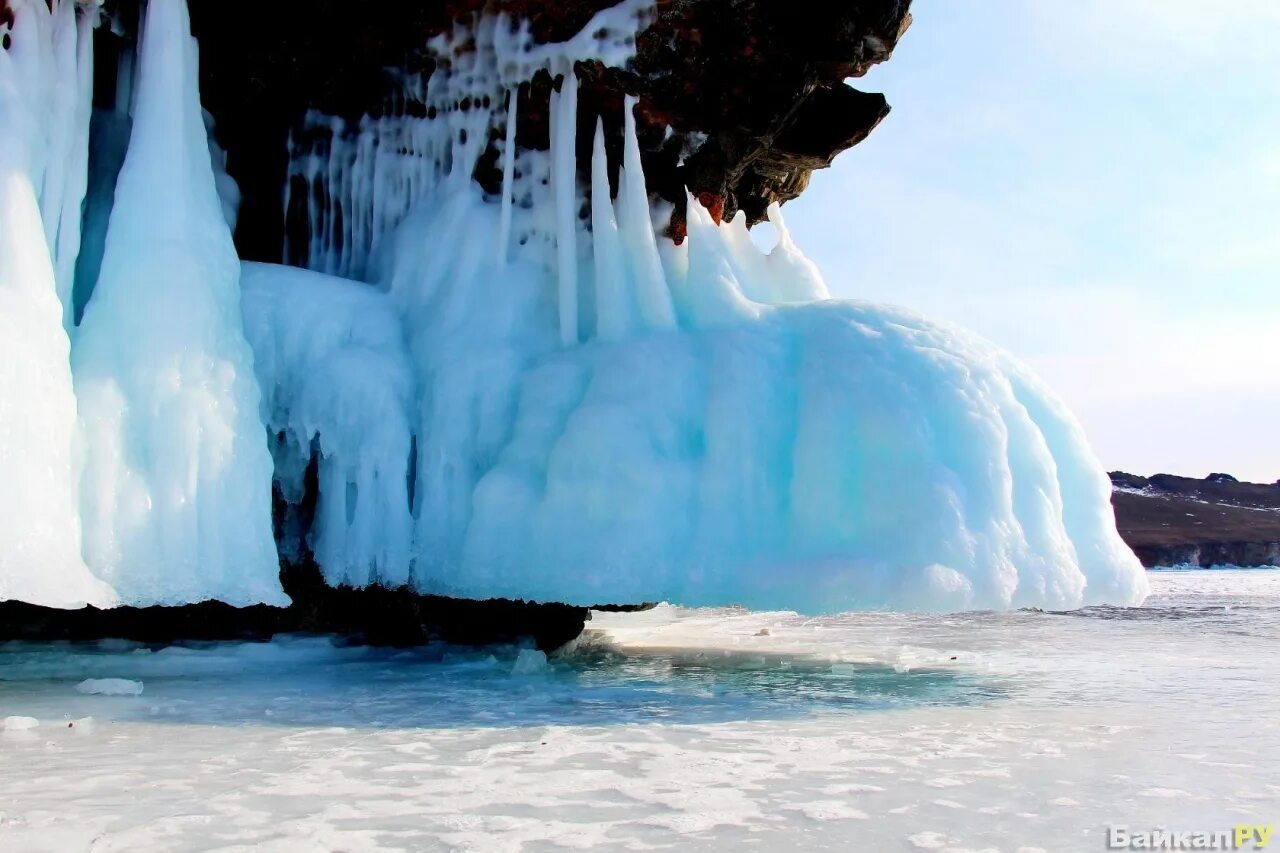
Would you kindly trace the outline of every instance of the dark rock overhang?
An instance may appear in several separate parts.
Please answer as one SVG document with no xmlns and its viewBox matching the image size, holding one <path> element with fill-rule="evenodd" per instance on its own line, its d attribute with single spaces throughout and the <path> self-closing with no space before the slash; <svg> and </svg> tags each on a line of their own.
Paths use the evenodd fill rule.
<svg viewBox="0 0 1280 853">
<path fill-rule="evenodd" d="M 798 4 L 776 0 L 665 0 L 637 41 L 637 56 L 624 70 L 580 62 L 580 162 L 587 162 L 596 115 L 604 115 L 611 153 L 621 150 L 620 109 L 625 94 L 639 96 L 639 131 L 651 192 L 677 206 L 672 228 L 678 238 L 686 186 L 719 218 L 742 210 L 752 222 L 761 220 L 770 202 L 791 200 L 805 189 L 812 171 L 829 165 L 837 154 L 863 140 L 890 111 L 883 95 L 864 93 L 844 83 L 888 58 L 910 22 L 909 0 L 861 0 L 836 4 Z M 426 47 L 432 37 L 480 12 L 502 12 L 527 20 L 539 41 L 563 41 L 579 31 L 612 0 L 537 2 L 530 0 L 382 0 L 358 4 L 333 0 L 189 0 L 193 29 L 201 45 L 202 95 L 243 196 L 237 241 L 245 259 L 280 261 L 285 225 L 282 197 L 290 137 L 310 109 L 352 120 L 387 109 L 398 75 L 431 71 L 435 64 Z M 136 29 L 139 0 L 107 0 L 113 26 L 100 28 L 99 101 L 111 103 L 115 58 Z M 522 147 L 547 148 L 547 100 L 553 81 L 544 75 L 521 88 L 517 140 Z M 500 180 L 496 151 L 481 160 L 476 178 L 491 191 Z"/>
</svg>

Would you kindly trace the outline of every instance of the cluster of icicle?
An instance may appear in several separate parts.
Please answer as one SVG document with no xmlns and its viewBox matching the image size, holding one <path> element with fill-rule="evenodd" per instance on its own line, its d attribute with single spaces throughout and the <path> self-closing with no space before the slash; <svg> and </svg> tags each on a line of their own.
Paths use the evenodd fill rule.
<svg viewBox="0 0 1280 853">
<path fill-rule="evenodd" d="M 312 238 L 301 257 L 314 270 L 371 281 L 401 315 L 417 396 L 388 420 L 410 424 L 395 446 L 417 448 L 406 467 L 413 497 L 394 529 L 412 529 L 410 581 L 423 590 L 459 595 L 528 597 L 584 603 L 665 599 L 693 604 L 740 603 L 814 611 L 873 606 L 952 608 L 1136 600 L 1145 588 L 1137 564 L 1114 532 L 1106 480 L 1071 415 L 1012 359 L 971 336 L 892 309 L 830 301 L 821 274 L 797 248 L 776 206 L 768 214 L 780 239 L 767 255 L 756 248 L 741 217 L 721 225 L 689 198 L 687 238 L 680 246 L 658 236 L 668 212 L 651 202 L 640 160 L 632 100 L 625 104 L 621 163 L 610 163 L 598 116 L 589 170 L 579 169 L 576 140 L 580 120 L 574 62 L 592 58 L 619 65 L 630 56 L 647 4 L 627 3 L 606 11 L 569 44 L 534 46 L 519 21 L 484 16 L 433 44 L 441 65 L 423 88 L 406 87 L 403 99 L 433 108 L 429 119 L 391 110 L 354 128 L 326 116 L 309 117 L 325 145 L 296 150 L 291 172 Z M 518 87 L 540 69 L 552 75 L 549 152 L 516 150 Z M 486 199 L 471 176 L 490 138 L 501 146 L 501 197 Z M 356 564 L 344 578 L 357 583 L 366 573 Z"/>
<path fill-rule="evenodd" d="M 97 221 L 86 211 L 93 61 L 92 37 L 99 13 L 97 2 L 16 0 L 9 48 L 0 54 L 0 293 L 5 301 L 5 375 L 0 378 L 0 476 L 5 484 L 0 543 L 0 595 L 46 605 L 175 603 L 217 598 L 233 603 L 284 602 L 271 526 L 272 466 L 259 413 L 259 391 L 240 313 L 239 264 L 220 197 L 199 97 L 197 50 L 183 0 L 155 0 L 148 4 L 131 101 L 128 151 L 117 178 L 96 279 L 78 326 L 73 293 L 82 221 Z"/>
<path fill-rule="evenodd" d="M 754 246 L 742 217 L 721 225 L 689 198 L 687 239 L 678 245 L 660 236 L 667 211 L 650 202 L 631 103 L 625 104 L 621 163 L 610 163 L 599 117 L 589 169 L 576 162 L 578 60 L 625 64 L 652 9 L 652 0 L 623 0 L 563 44 L 535 44 L 525 22 L 484 14 L 431 43 L 439 66 L 427 81 L 406 81 L 406 96 L 430 108 L 430 119 L 393 114 L 352 127 L 320 115 L 308 118 L 327 143 L 294 151 L 287 208 L 302 211 L 310 229 L 306 247 L 290 247 L 312 270 L 237 263 L 230 249 L 231 190 L 212 159 L 195 88 L 196 59 L 182 0 L 150 0 L 128 151 L 115 193 L 100 274 L 67 354 L 51 240 L 29 162 L 18 161 L 23 221 L 0 223 L 0 238 L 39 262 L 38 275 L 2 266 L 1 292 L 20 291 L 41 313 L 39 344 L 5 343 L 45 373 L 38 387 L 3 375 L 6 430 L 31 408 L 44 420 L 38 436 L 0 437 L 0 473 L 11 478 L 33 451 L 56 479 L 38 515 L 58 539 L 0 527 L 0 595 L 56 604 L 115 596 L 131 602 L 280 600 L 269 528 L 271 478 L 288 504 L 279 546 L 288 558 L 310 548 L 332 584 L 408 584 L 424 592 L 593 604 L 664 600 L 823 612 L 870 607 L 950 609 L 1138 601 L 1146 590 L 1140 567 L 1115 533 L 1107 481 L 1071 414 L 1012 358 L 970 335 L 892 308 L 830 300 L 820 273 L 795 246 L 776 207 L 769 211 L 780 240 L 767 255 Z M 550 151 L 516 150 L 517 89 L 540 71 L 553 77 Z M 68 595 L 22 587 L 33 560 L 49 566 L 61 547 Z M 502 195 L 488 199 L 472 176 L 491 139 L 501 147 Z M 313 519 L 301 510 L 312 464 L 319 490 Z M 70 532 L 83 521 L 85 568 Z M 23 1 L 20 30 L 44 4 Z"/>
<path fill-rule="evenodd" d="M 64 604 L 113 601 L 112 590 L 93 578 L 82 561 L 75 467 L 76 405 L 72 384 L 68 333 L 71 278 L 79 248 L 80 209 L 88 177 L 88 129 L 92 89 L 91 32 L 97 10 L 60 2 L 50 11 L 43 2 L 10 3 L 15 16 L 13 30 L 2 34 L 8 47 L 0 51 L 0 531 L 0 598 Z"/>
</svg>

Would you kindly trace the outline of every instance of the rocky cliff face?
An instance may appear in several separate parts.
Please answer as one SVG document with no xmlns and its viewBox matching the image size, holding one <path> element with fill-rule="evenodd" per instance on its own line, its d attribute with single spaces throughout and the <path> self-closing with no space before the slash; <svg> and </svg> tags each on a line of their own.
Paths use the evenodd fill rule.
<svg viewBox="0 0 1280 853">
<path fill-rule="evenodd" d="M 1147 478 L 1116 471 L 1113 475 L 1113 502 L 1121 535 L 1148 568 L 1184 565 L 1207 567 L 1222 565 L 1257 566 L 1280 565 L 1280 486 L 1243 483 L 1217 473 L 1203 480 L 1160 474 Z"/>
<path fill-rule="evenodd" d="M 909 0 L 868 0 L 799 6 L 779 0 L 661 0 L 637 40 L 635 58 L 625 70 L 580 62 L 579 162 L 588 162 L 596 115 L 606 116 L 608 145 L 621 151 L 620 108 L 625 95 L 638 96 L 642 152 L 651 192 L 677 205 L 671 231 L 679 240 L 686 186 L 719 218 L 742 210 L 752 222 L 763 217 L 769 202 L 793 199 L 807 186 L 811 173 L 866 137 L 890 111 L 883 95 L 863 93 L 843 82 L 888 59 L 910 22 Z M 309 109 L 350 119 L 391 109 L 413 111 L 428 108 L 391 97 L 404 74 L 430 73 L 436 62 L 426 45 L 435 36 L 485 11 L 528 20 L 535 38 L 545 42 L 568 39 L 615 0 L 385 0 L 363 4 L 325 0 L 189 0 L 193 27 L 202 49 L 202 95 L 243 196 L 237 239 L 242 256 L 254 260 L 280 261 L 286 225 L 281 200 L 287 165 L 286 143 Z M 545 75 L 521 88 L 517 142 L 524 148 L 548 147 L 547 103 L 553 82 Z M 115 48 L 135 33 L 139 0 L 107 0 L 115 27 L 101 30 L 100 100 L 111 103 Z M 493 189 L 501 181 L 496 148 L 482 161 L 475 177 Z"/>
</svg>

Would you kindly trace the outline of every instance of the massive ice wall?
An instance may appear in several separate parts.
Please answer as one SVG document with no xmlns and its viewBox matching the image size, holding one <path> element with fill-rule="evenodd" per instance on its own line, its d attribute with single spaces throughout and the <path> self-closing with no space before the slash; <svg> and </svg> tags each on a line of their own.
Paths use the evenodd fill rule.
<svg viewBox="0 0 1280 853">
<path fill-rule="evenodd" d="M 624 61 L 645 3 L 616 6 L 584 30 L 591 40 L 527 49 L 517 22 L 485 17 L 436 44 L 441 65 L 418 95 L 436 117 L 394 113 L 352 129 L 334 121 L 327 146 L 294 157 L 295 185 L 305 186 L 311 241 L 302 256 L 318 269 L 363 277 L 387 287 L 405 320 L 418 387 L 412 583 L 422 590 L 471 597 L 510 596 L 584 604 L 657 600 L 827 611 L 867 607 L 970 608 L 1136 601 L 1146 588 L 1140 568 L 1114 531 L 1107 481 L 1075 422 L 1056 400 L 1006 354 L 967 334 L 888 307 L 830 301 L 821 275 L 797 248 L 776 207 L 769 212 L 780 238 L 769 254 L 754 248 L 742 217 L 721 224 L 689 198 L 686 238 L 679 246 L 660 236 L 663 212 L 651 210 L 630 103 L 626 104 L 619 161 L 611 161 L 599 124 L 590 163 L 579 165 L 576 60 Z M 550 151 L 514 150 L 516 87 L 540 68 L 559 79 L 549 105 Z M 501 196 L 487 198 L 470 177 L 489 138 L 501 140 L 503 180 Z"/>
<path fill-rule="evenodd" d="M 60 1 L 51 9 L 41 0 L 11 3 L 15 21 L 0 57 L 0 600 L 14 598 L 57 607 L 112 603 L 113 592 L 90 575 L 81 558 L 73 451 L 76 414 L 69 363 L 69 340 L 62 321 L 70 293 L 60 286 L 77 253 L 79 209 L 86 178 L 87 134 L 82 123 L 88 109 L 88 76 L 91 72 L 90 9 L 78 15 L 75 4 Z"/>
<path fill-rule="evenodd" d="M 128 153 L 117 183 L 100 275 L 74 342 L 73 368 L 86 454 L 81 496 L 85 556 L 92 569 L 131 603 L 182 603 L 213 598 L 236 604 L 284 601 L 271 527 L 271 463 L 259 415 L 260 396 L 240 315 L 239 265 L 217 188 L 197 85 L 198 58 L 184 0 L 150 0 L 142 29 L 140 63 Z"/>
<path fill-rule="evenodd" d="M 662 600 L 821 612 L 870 607 L 951 609 L 1137 601 L 1146 590 L 1141 568 L 1114 531 L 1107 481 L 1071 414 L 1011 357 L 973 336 L 893 308 L 831 300 L 821 274 L 798 248 L 775 205 L 768 214 L 780 238 L 769 253 L 755 248 L 742 215 L 723 223 L 689 197 L 679 242 L 666 235 L 670 207 L 652 202 L 631 100 L 600 115 L 579 105 L 579 63 L 625 64 L 653 7 L 651 0 L 623 0 L 564 43 L 536 44 L 526 22 L 480 13 L 434 41 L 435 72 L 402 80 L 404 108 L 353 124 L 313 113 L 322 147 L 294 146 L 286 208 L 306 221 L 306 243 L 285 249 L 315 271 L 238 262 L 231 241 L 236 193 L 200 108 L 196 53 L 183 0 L 149 0 L 132 91 L 118 102 L 133 124 L 107 227 L 102 263 L 79 329 L 71 293 L 84 195 L 92 5 L 21 0 L 13 47 L 0 54 L 0 141 L 0 297 L 5 303 L 0 380 L 0 596 L 66 605 L 84 602 L 283 601 L 272 534 L 271 480 L 282 505 L 278 534 L 287 560 L 312 552 L 331 585 L 408 584 L 424 592 L 593 604 Z M 548 150 L 518 148 L 519 92 L 550 84 Z M 501 191 L 485 193 L 474 176 L 494 144 Z M 78 422 L 83 472 L 78 482 L 73 453 Z"/>
</svg>

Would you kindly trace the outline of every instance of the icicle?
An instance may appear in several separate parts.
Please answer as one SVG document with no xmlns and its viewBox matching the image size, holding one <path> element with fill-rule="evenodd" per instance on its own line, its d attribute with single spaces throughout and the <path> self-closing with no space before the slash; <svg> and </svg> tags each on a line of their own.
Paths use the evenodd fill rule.
<svg viewBox="0 0 1280 853">
<path fill-rule="evenodd" d="M 407 582 L 412 528 L 407 479 L 412 442 L 410 424 L 414 384 L 400 318 L 387 294 L 366 285 L 288 267 L 249 263 L 242 265 L 242 308 L 246 334 L 255 354 L 254 367 L 263 391 L 262 411 L 270 434 L 285 436 L 284 444 L 276 443 L 275 479 L 292 505 L 302 501 L 301 473 L 310 461 L 313 444 L 318 450 L 319 503 L 306 540 L 331 583 L 365 585 L 374 577 L 395 586 Z M 292 534 L 280 542 L 283 553 L 296 554 L 302 541 Z M 356 501 L 349 503 L 347 483 L 356 483 Z"/>
<path fill-rule="evenodd" d="M 571 62 L 564 76 L 561 92 L 554 98 L 551 113 L 552 143 L 552 179 L 554 186 L 560 330 L 562 343 L 567 347 L 579 342 L 578 319 L 578 284 L 577 229 L 578 231 L 576 176 L 577 80 L 575 68 Z"/>
<path fill-rule="evenodd" d="M 93 31 L 98 13 L 96 7 L 85 8 L 77 17 L 72 4 L 64 3 L 59 6 L 59 26 L 67 43 L 67 56 L 63 61 L 75 69 L 74 105 L 63 151 L 65 172 L 61 208 L 57 221 L 54 260 L 58 294 L 63 306 L 63 326 L 69 333 L 73 330 L 75 310 L 73 295 L 76 262 L 80 251 L 83 205 L 88 189 L 89 133 L 92 110 L 93 82 Z"/>
<path fill-rule="evenodd" d="M 30 160 L 28 173 L 36 192 L 44 227 L 45 242 L 53 262 L 57 291 L 63 306 L 63 325 L 69 332 L 73 326 L 74 307 L 72 299 L 75 265 L 80 246 L 81 215 L 88 182 L 88 132 L 92 92 L 92 22 L 97 10 L 68 2 L 49 5 L 32 2 L 16 6 L 19 30 L 15 31 L 12 51 L 15 69 L 27 77 L 19 96 L 26 100 L 40 129 L 26 153 Z M 0 121 L 24 123 L 23 116 L 13 112 L 0 117 Z"/>
<path fill-rule="evenodd" d="M 773 307 L 825 292 L 782 225 L 778 247 L 767 259 L 751 242 L 744 215 L 720 224 L 695 199 L 687 198 L 688 238 L 680 246 L 656 236 L 632 113 L 626 119 L 617 200 L 611 201 L 606 147 L 598 126 L 590 155 L 591 259 L 581 238 L 575 62 L 595 58 L 615 67 L 632 53 L 646 0 L 622 0 L 564 44 L 536 45 L 529 25 L 482 13 L 429 46 L 441 61 L 420 99 L 433 119 L 406 118 L 393 103 L 383 118 L 308 136 L 316 146 L 295 156 L 315 192 L 307 205 L 325 226 L 310 262 L 357 259 L 387 233 L 376 273 L 386 292 L 278 269 L 264 278 L 279 313 L 268 322 L 249 305 L 259 370 L 299 451 L 318 435 L 320 501 L 310 543 L 331 582 L 411 581 L 423 592 L 588 604 L 655 600 L 827 611 L 864 607 L 1072 606 L 1087 601 L 1134 602 L 1143 590 L 1142 570 L 1115 533 L 1107 481 L 1069 416 L 1018 367 L 983 343 L 895 309 L 839 302 Z M 551 151 L 513 151 L 514 88 L 540 71 L 564 81 L 550 99 Z M 472 180 L 476 155 L 505 129 L 484 103 L 499 109 L 508 96 L 501 205 Z M 297 496 L 306 464 L 297 450 L 281 455 L 281 483 Z M 502 269 L 497 262 L 517 234 L 527 241 Z M 616 342 L 571 347 L 593 335 Z M 386 330 L 357 341 L 367 323 Z"/>
<path fill-rule="evenodd" d="M 58 232 L 65 195 L 70 147 L 73 143 L 71 132 L 76 122 L 74 117 L 79 88 L 75 79 L 76 35 L 74 7 L 66 2 L 51 8 L 49 24 L 51 31 L 48 37 L 51 49 L 43 58 L 50 63 L 52 75 L 47 82 L 48 88 L 40 93 L 42 109 L 47 112 L 48 135 L 42 142 L 39 154 L 44 160 L 45 167 L 38 187 L 47 243 L 57 264 Z"/>
<path fill-rule="evenodd" d="M 260 394 L 240 312 L 239 263 L 218 195 L 198 93 L 198 55 L 185 0 L 150 0 L 146 12 L 132 134 L 115 193 L 100 276 L 78 332 L 72 362 L 86 461 L 80 487 L 86 563 L 132 604 L 175 604 L 215 598 L 232 604 L 285 603 L 271 523 L 272 465 L 259 412 Z"/>
<path fill-rule="evenodd" d="M 624 152 L 623 167 L 620 172 L 617 205 L 617 220 L 635 283 L 636 299 L 641 318 L 649 329 L 668 329 L 677 326 L 670 290 L 663 269 L 652 223 L 647 188 L 641 160 L 634 114 L 636 99 L 628 95 L 624 110 Z"/>
<path fill-rule="evenodd" d="M 508 104 L 505 140 L 503 155 L 503 186 L 498 248 L 500 261 L 505 264 L 509 255 L 509 248 L 513 201 L 517 116 L 517 106 L 519 90 L 518 86 L 508 90 Z"/>
<path fill-rule="evenodd" d="M 619 235 L 610 194 L 607 157 L 602 120 L 598 119 L 594 138 L 592 164 L 592 232 L 596 298 L 597 334 L 603 340 L 619 340 L 626 336 L 631 327 L 626 289 L 626 274 Z"/>
<path fill-rule="evenodd" d="M 74 192 L 60 176 L 48 181 L 49 173 L 66 173 L 68 146 L 50 141 L 70 138 L 70 148 L 88 144 L 67 127 L 73 115 L 50 108 L 51 89 L 66 87 L 76 94 L 76 44 L 67 45 L 68 23 L 75 39 L 73 9 L 59 6 L 56 36 L 50 10 L 42 1 L 13 4 L 16 19 L 8 48 L 0 48 L 0 484 L 0 600 L 19 600 L 50 607 L 110 606 L 116 601 L 113 591 L 91 575 L 81 557 L 74 457 L 76 410 L 69 360 L 69 343 L 55 277 L 55 242 Z M 46 219 L 41 216 L 40 186 L 49 187 Z"/>
<path fill-rule="evenodd" d="M 819 269 L 797 246 L 783 218 L 780 206 L 776 201 L 768 206 L 768 219 L 777 232 L 777 243 L 766 259 L 766 266 L 772 279 L 779 283 L 779 301 L 802 302 L 829 299 L 830 293 Z"/>
<path fill-rule="evenodd" d="M 115 85 L 116 89 L 116 101 L 112 108 L 115 114 L 122 117 L 132 116 L 136 71 L 136 56 L 134 52 L 125 50 L 119 56 Z M 139 38 L 141 35 L 141 22 L 139 28 Z"/>
<path fill-rule="evenodd" d="M 369 583 L 368 564 L 353 566 L 348 563 L 350 524 L 355 515 L 355 504 L 359 498 L 358 488 L 351 483 L 345 470 L 339 465 L 322 463 L 319 478 L 319 498 L 316 512 L 315 529 L 324 532 L 313 544 L 320 564 L 329 568 L 327 579 L 331 585 L 338 586 L 345 583 L 355 586 L 365 586 Z M 358 571 L 364 576 L 356 576 Z"/>
<path fill-rule="evenodd" d="M 690 318 L 695 327 L 711 328 L 759 316 L 762 307 L 742 294 L 741 280 L 735 271 L 734 260 L 722 230 L 692 194 L 686 192 L 686 214 L 689 267 L 687 279 L 678 295 L 683 303 L 682 314 Z"/>
<path fill-rule="evenodd" d="M 506 125 L 515 122 L 520 85 L 542 71 L 559 78 L 578 61 L 595 61 L 620 68 L 635 54 L 636 35 L 653 13 L 653 0 L 623 0 L 595 15 L 578 34 L 563 42 L 536 43 L 528 20 L 482 13 L 431 40 L 426 47 L 440 61 L 428 78 L 407 73 L 381 110 L 382 118 L 361 120 L 358 133 L 345 122 L 309 114 L 306 124 L 319 130 L 332 121 L 331 133 L 305 133 L 291 150 L 290 177 L 309 172 L 314 179 L 311 193 L 293 199 L 295 218 L 304 209 L 321 224 L 302 262 L 312 268 L 373 281 L 381 240 L 402 222 L 416 203 L 471 182 L 476 163 L 504 122 L 494 119 L 503 97 L 508 97 Z M 530 233 L 521 220 L 530 170 L 504 159 L 504 193 L 510 200 L 510 216 L 494 224 L 506 252 L 490 252 L 491 257 L 507 258 L 518 222 L 522 241 Z M 554 239 L 554 215 L 537 222 L 533 229 Z M 406 114 L 406 99 L 426 106 L 427 118 Z M 508 156 L 519 158 L 513 136 L 508 132 Z M 572 208 L 577 208 L 576 188 L 571 187 Z"/>
</svg>

